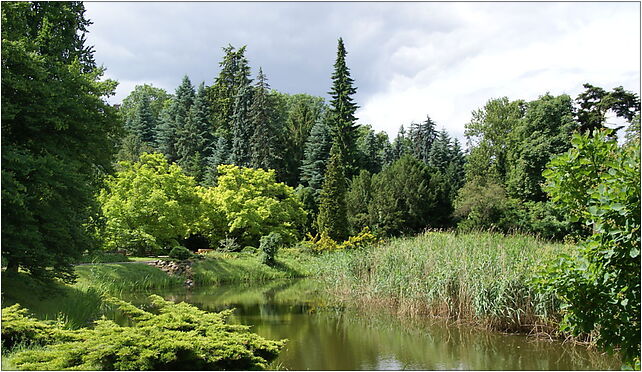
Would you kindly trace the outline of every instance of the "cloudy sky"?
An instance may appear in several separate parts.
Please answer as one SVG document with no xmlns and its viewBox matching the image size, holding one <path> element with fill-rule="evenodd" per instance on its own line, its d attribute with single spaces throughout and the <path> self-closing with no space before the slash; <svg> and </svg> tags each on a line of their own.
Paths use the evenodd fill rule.
<svg viewBox="0 0 642 372">
<path fill-rule="evenodd" d="M 546 93 L 578 95 L 585 81 L 609 89 L 621 85 L 628 90 L 640 93 L 640 3 L 621 3 L 363 3 L 336 2 L 328 3 L 250 3 L 86 2 L 87 16 L 93 21 L 88 38 L 95 47 L 97 61 L 107 68 L 106 76 L 120 82 L 116 96 L 109 99 L 113 104 L 121 101 L 138 84 L 149 83 L 173 92 L 186 73 L 195 85 L 203 81 L 210 86 L 218 73 L 223 45 L 247 46 L 247 55 L 254 73 L 262 66 L 273 89 L 289 93 L 305 93 L 327 97 L 338 37 L 343 37 L 348 53 L 347 62 L 358 89 L 355 99 L 360 106 L 357 115 L 359 123 L 369 124 L 394 136 L 400 125 L 423 121 L 427 115 L 456 137 L 462 138 L 465 124 L 470 120 L 471 111 L 482 107 L 488 99 L 504 96 L 529 100 Z"/>
</svg>

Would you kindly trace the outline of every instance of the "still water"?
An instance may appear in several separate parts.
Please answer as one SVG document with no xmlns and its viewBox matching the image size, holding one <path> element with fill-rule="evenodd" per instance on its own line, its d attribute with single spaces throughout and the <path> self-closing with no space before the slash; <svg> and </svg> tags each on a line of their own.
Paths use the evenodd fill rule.
<svg viewBox="0 0 642 372">
<path fill-rule="evenodd" d="M 451 369 L 468 370 L 594 370 L 619 369 L 621 365 L 616 359 L 580 346 L 522 336 L 482 331 L 468 327 L 449 325 L 432 320 L 402 319 L 379 310 L 342 309 L 335 307 L 323 293 L 317 290 L 313 279 L 265 282 L 259 285 L 230 285 L 206 287 L 188 291 L 180 289 L 159 294 L 172 301 L 186 301 L 204 310 L 215 311 L 230 308 L 236 309 L 230 321 L 252 326 L 253 331 L 269 339 L 289 339 L 275 364 L 277 369 L 300 370 L 392 370 L 410 369 L 433 370 Z M 140 294 L 130 298 L 135 302 L 145 302 Z"/>
</svg>

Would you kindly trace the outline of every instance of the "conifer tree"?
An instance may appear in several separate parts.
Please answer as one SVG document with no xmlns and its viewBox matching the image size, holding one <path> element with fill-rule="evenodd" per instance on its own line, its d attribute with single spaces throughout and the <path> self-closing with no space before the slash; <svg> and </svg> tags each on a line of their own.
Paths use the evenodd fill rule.
<svg viewBox="0 0 642 372">
<path fill-rule="evenodd" d="M 250 77 L 250 69 L 248 61 L 244 54 L 246 49 L 245 45 L 237 50 L 231 45 L 223 48 L 225 54 L 222 61 L 218 64 L 221 68 L 220 72 L 213 85 L 209 87 L 207 92 L 212 116 L 211 120 L 216 136 L 224 135 L 228 141 L 231 139 L 232 126 L 237 98 L 240 88 L 250 85 L 252 81 Z"/>
<path fill-rule="evenodd" d="M 252 103 L 250 107 L 249 116 L 250 126 L 253 130 L 251 137 L 251 166 L 255 168 L 274 169 L 278 155 L 276 147 L 276 133 L 272 125 L 273 111 L 269 97 L 269 86 L 265 75 L 260 67 L 257 78 Z"/>
<path fill-rule="evenodd" d="M 326 165 L 332 145 L 332 139 L 329 126 L 328 126 L 324 117 L 320 117 L 312 128 L 305 146 L 305 156 L 301 168 L 301 181 L 303 185 L 312 188 L 317 195 L 322 188 Z"/>
<path fill-rule="evenodd" d="M 412 152 L 411 143 L 410 139 L 406 137 L 406 132 L 402 124 L 399 130 L 397 136 L 393 142 L 392 147 L 392 162 L 396 161 L 402 157 L 407 154 L 411 154 Z"/>
<path fill-rule="evenodd" d="M 141 99 L 136 109 L 135 116 L 128 126 L 131 133 L 135 135 L 140 139 L 141 143 L 152 144 L 155 142 L 155 135 L 156 121 L 151 110 L 149 97 L 145 95 Z"/>
<path fill-rule="evenodd" d="M 250 141 L 253 130 L 249 115 L 249 111 L 252 100 L 252 90 L 250 86 L 245 86 L 240 88 L 239 92 L 236 99 L 232 124 L 231 140 L 232 144 L 230 157 L 231 163 L 238 166 L 249 167 L 251 158 L 251 147 Z"/>
<path fill-rule="evenodd" d="M 332 97 L 330 110 L 331 114 L 331 126 L 333 133 L 333 140 L 337 145 L 346 166 L 346 176 L 351 177 L 357 173 L 357 151 L 356 147 L 357 133 L 358 126 L 354 115 L 358 107 L 353 101 L 352 96 L 356 93 L 356 89 L 353 85 L 354 80 L 350 76 L 350 72 L 345 60 L 347 52 L 346 52 L 342 38 L 338 39 L 337 56 L 332 76 L 333 84 L 329 93 Z"/>
<path fill-rule="evenodd" d="M 345 168 L 338 145 L 335 143 L 332 147 L 329 158 L 319 202 L 319 211 L 317 221 L 318 231 L 321 233 L 327 233 L 329 237 L 337 241 L 342 241 L 348 238 L 349 232 L 349 227 L 347 217 L 347 211 L 346 198 L 347 186 L 345 174 Z"/>
<path fill-rule="evenodd" d="M 215 144 L 210 148 L 211 155 L 206 160 L 207 163 L 204 178 L 204 184 L 210 186 L 215 185 L 218 176 L 217 169 L 219 165 L 226 164 L 231 164 L 230 157 L 230 147 L 228 141 L 224 136 L 221 136 L 216 139 Z"/>
<path fill-rule="evenodd" d="M 209 131 L 208 116 L 205 88 L 203 83 L 201 83 L 193 104 L 190 108 L 189 114 L 185 123 L 182 127 L 178 127 L 176 133 L 176 150 L 178 158 L 177 163 L 182 167 L 186 174 L 195 177 L 197 181 L 201 181 L 203 172 L 203 161 L 207 154 L 207 146 L 211 139 L 208 133 Z"/>
<path fill-rule="evenodd" d="M 178 140 L 179 133 L 183 132 L 188 119 L 190 110 L 195 98 L 195 91 L 188 77 L 185 75 L 182 82 L 176 90 L 175 97 L 169 107 L 161 113 L 161 123 L 158 127 L 157 138 L 157 144 L 160 151 L 167 157 L 169 162 L 177 161 L 179 158 L 178 149 L 175 147 Z"/>
<path fill-rule="evenodd" d="M 451 158 L 452 153 L 450 137 L 444 128 L 438 132 L 436 137 L 431 146 L 428 156 L 427 160 L 427 164 L 445 174 L 445 172 L 449 165 L 452 159 Z"/>
<path fill-rule="evenodd" d="M 383 149 L 382 149 L 378 140 L 377 139 L 374 131 L 366 126 L 367 132 L 359 141 L 360 168 L 367 170 L 371 173 L 376 173 L 380 172 L 383 164 L 382 153 Z"/>
<path fill-rule="evenodd" d="M 428 165 L 430 151 L 433 143 L 437 137 L 437 133 L 435 129 L 435 124 L 428 115 L 425 122 L 419 124 L 413 123 L 411 125 L 409 136 L 412 143 L 412 149 L 414 156 Z"/>
</svg>

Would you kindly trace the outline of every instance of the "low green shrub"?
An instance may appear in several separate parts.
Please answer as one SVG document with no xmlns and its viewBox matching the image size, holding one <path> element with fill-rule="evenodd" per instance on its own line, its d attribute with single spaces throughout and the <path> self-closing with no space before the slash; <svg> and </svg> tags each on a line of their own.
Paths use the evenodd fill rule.
<svg viewBox="0 0 642 372">
<path fill-rule="evenodd" d="M 97 321 L 95 328 L 65 332 L 74 335 L 67 340 L 51 344 L 43 348 L 19 351 L 10 356 L 10 363 L 20 370 L 55 370 L 70 369 L 93 370 L 240 370 L 265 369 L 278 355 L 285 342 L 265 339 L 249 331 L 249 326 L 227 324 L 227 318 L 231 315 L 232 309 L 217 313 L 208 313 L 186 303 L 175 304 L 164 300 L 159 296 L 153 294 L 150 298 L 153 312 L 144 311 L 124 301 L 108 296 L 105 301 L 115 306 L 131 320 L 132 326 L 124 327 L 105 319 Z M 13 321 L 9 319 L 7 323 L 14 328 Z M 3 317 L 3 337 L 6 324 Z M 41 324 L 41 329 L 51 329 Z"/>
<path fill-rule="evenodd" d="M 260 249 L 263 253 L 262 260 L 264 264 L 271 265 L 275 265 L 275 257 L 281 244 L 282 244 L 282 239 L 279 233 L 273 232 L 269 234 L 260 238 Z"/>
<path fill-rule="evenodd" d="M 169 253 L 169 257 L 173 259 L 180 260 L 184 260 L 188 259 L 192 257 L 192 254 L 190 250 L 184 247 L 180 246 L 175 246 L 177 247 L 172 248 L 170 252 Z"/>
<path fill-rule="evenodd" d="M 2 327 L 1 331 L 3 348 L 10 349 L 19 344 L 28 345 L 44 345 L 63 340 L 70 339 L 71 332 L 61 328 L 62 324 L 55 322 L 47 322 L 41 321 L 28 315 L 28 310 L 23 308 L 18 304 L 3 308 L 1 317 L 2 321 Z"/>
</svg>

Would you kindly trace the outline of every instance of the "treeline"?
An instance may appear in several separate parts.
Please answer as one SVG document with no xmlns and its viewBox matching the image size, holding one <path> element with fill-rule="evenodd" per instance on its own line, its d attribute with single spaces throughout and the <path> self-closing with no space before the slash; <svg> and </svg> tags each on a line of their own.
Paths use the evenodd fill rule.
<svg viewBox="0 0 642 372">
<path fill-rule="evenodd" d="M 357 125 L 354 81 L 346 64 L 346 48 L 339 38 L 328 100 L 304 94 L 287 95 L 271 89 L 261 68 L 253 79 L 244 48 L 225 47 L 220 69 L 212 84 L 194 86 L 186 76 L 173 94 L 149 85 L 137 86 L 116 110 L 103 99 L 114 93 L 115 81 L 99 81 L 103 70 L 93 61 L 93 50 L 85 45 L 86 21 L 82 3 L 3 3 L 2 120 L 3 260 L 14 271 L 21 267 L 36 275 L 67 276 L 80 252 L 105 244 L 106 227 L 115 226 L 133 236 L 136 231 L 152 235 L 133 239 L 154 247 L 186 239 L 209 238 L 211 247 L 227 235 L 245 241 L 245 225 L 227 219 L 228 230 L 220 229 L 217 236 L 193 229 L 168 225 L 169 230 L 182 232 L 170 239 L 165 232 L 144 230 L 144 215 L 127 223 L 105 216 L 107 196 L 98 198 L 99 192 L 127 175 L 142 154 L 156 152 L 193 179 L 192 194 L 218 187 L 221 165 L 274 170 L 274 181 L 288 184 L 306 214 L 296 236 L 321 234 L 340 242 L 366 228 L 381 236 L 415 233 L 427 228 L 520 230 L 560 239 L 570 232 L 586 233 L 588 228 L 563 215 L 561 210 L 554 208 L 542 188 L 544 168 L 553 156 L 569 150 L 574 132 L 589 133 L 604 126 L 607 112 L 613 112 L 631 123 L 629 133 L 632 139 L 639 135 L 639 97 L 618 87 L 610 91 L 589 85 L 575 100 L 566 95 L 554 96 L 547 94 L 531 102 L 493 99 L 474 113 L 466 127 L 467 155 L 459 143 L 430 119 L 401 128 L 394 141 L 367 125 Z M 45 26 L 53 22 L 66 22 L 70 27 L 55 31 Z M 166 213 L 149 208 L 146 219 Z M 131 162 L 114 168 L 114 160 Z M 176 199 L 157 205 L 173 207 Z M 161 195 L 163 185 L 149 185 L 157 188 L 156 195 Z M 268 194 L 278 201 L 284 194 Z M 126 199 L 121 206 L 135 208 Z M 235 187 L 239 191 L 248 185 L 238 183 Z M 244 181 L 255 189 L 254 179 Z M 154 169 L 171 169 L 160 165 Z"/>
</svg>

